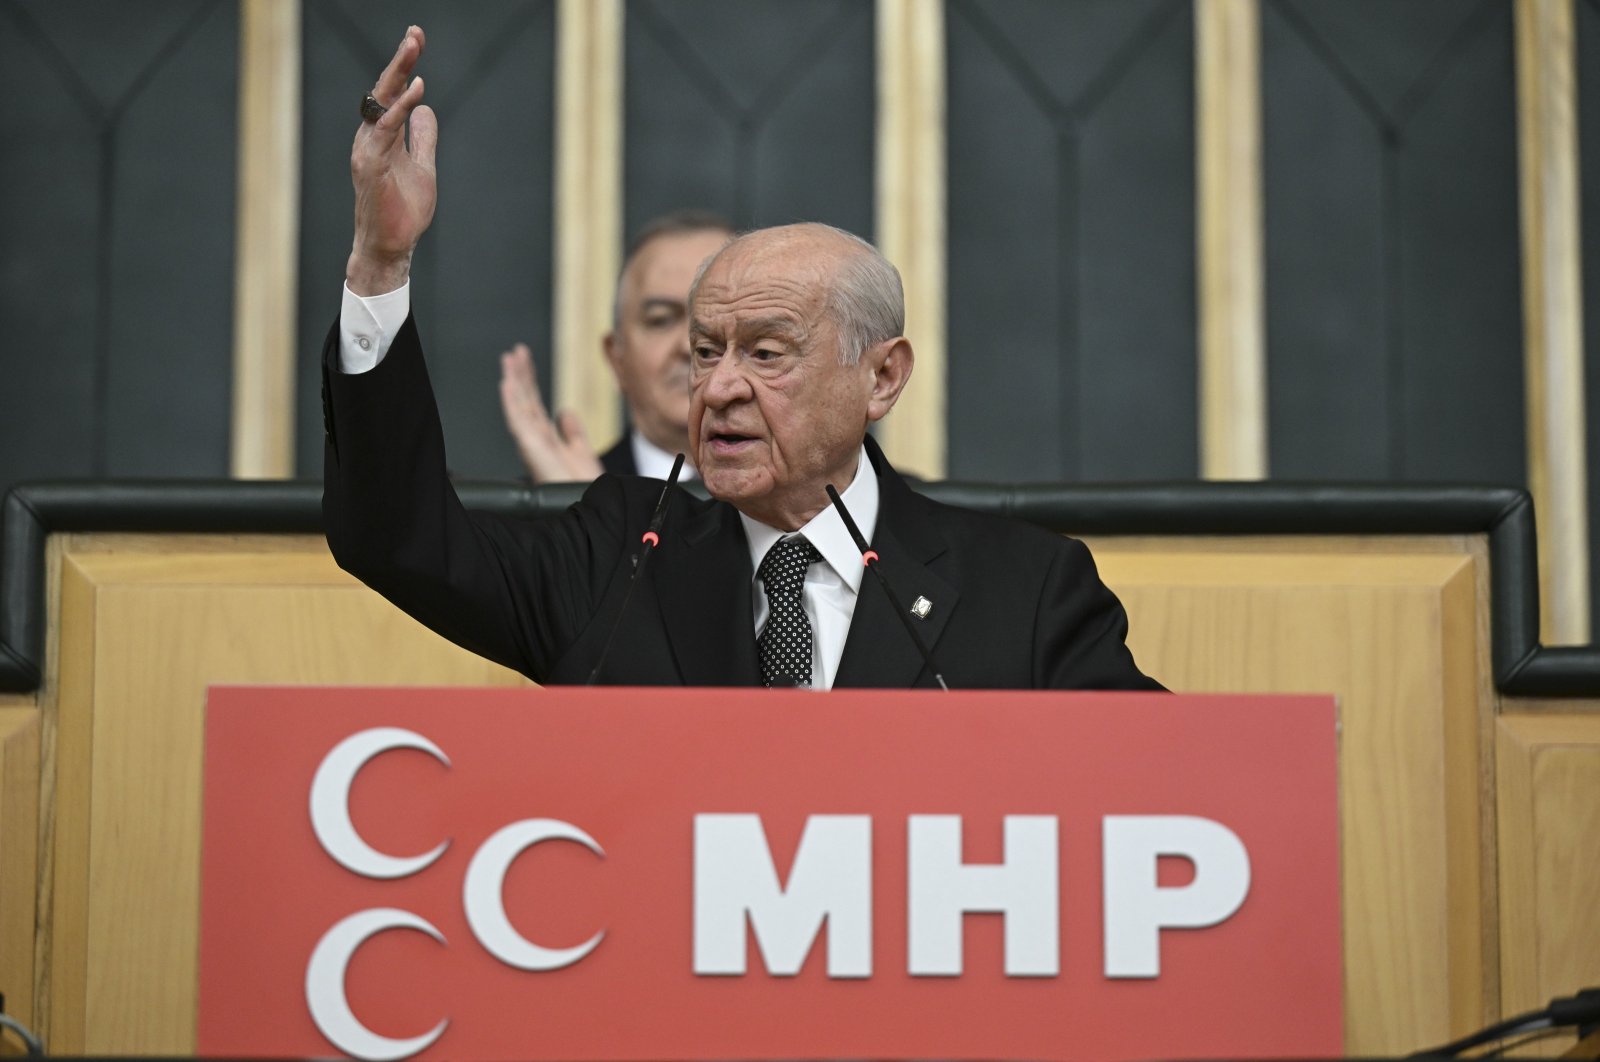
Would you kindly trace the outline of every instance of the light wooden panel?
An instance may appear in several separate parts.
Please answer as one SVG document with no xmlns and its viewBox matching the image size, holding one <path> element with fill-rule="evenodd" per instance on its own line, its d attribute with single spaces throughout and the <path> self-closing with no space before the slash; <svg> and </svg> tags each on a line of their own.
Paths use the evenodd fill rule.
<svg viewBox="0 0 1600 1062">
<path fill-rule="evenodd" d="M 1574 58 L 1575 48 L 1572 0 L 1516 0 L 1516 30 L 1520 197 L 1522 228 L 1525 365 L 1529 483 L 1538 518 L 1542 637 L 1549 644 L 1586 644 L 1590 638 L 1590 621 L 1583 325 Z"/>
<path fill-rule="evenodd" d="M 286 683 L 408 685 L 508 685 L 526 680 L 436 638 L 338 569 L 319 538 L 153 538 L 100 536 L 66 552 L 62 568 L 61 658 L 65 663 L 59 704 L 49 724 L 55 731 L 55 787 L 48 810 L 55 861 L 54 909 L 44 950 L 51 989 L 46 1024 L 55 1053 L 187 1054 L 194 1049 L 202 714 L 205 687 L 213 683 Z"/>
<path fill-rule="evenodd" d="M 5 997 L 7 1013 L 31 1028 L 34 1024 L 34 962 L 33 947 L 37 870 L 40 713 L 32 706 L 7 706 L 0 700 L 0 991 Z"/>
<path fill-rule="evenodd" d="M 1330 692 L 1339 696 L 1342 722 L 1341 795 L 1348 1053 L 1355 1056 L 1402 1054 L 1484 1025 L 1493 1008 L 1484 956 L 1493 953 L 1492 840 L 1482 829 L 1481 736 L 1494 709 L 1483 677 L 1488 664 L 1477 623 L 1478 563 L 1471 553 L 1343 553 L 1292 552 L 1285 541 L 1273 552 L 1216 539 L 1201 550 L 1104 540 L 1093 543 L 1103 576 L 1122 598 L 1131 618 L 1130 644 L 1141 667 L 1178 691 Z"/>
<path fill-rule="evenodd" d="M 84 1054 L 83 1022 L 87 963 L 86 912 L 90 896 L 88 842 L 90 828 L 87 795 L 91 792 L 92 712 L 95 660 L 94 586 L 66 558 L 68 551 L 57 539 L 50 543 L 56 604 L 50 619 L 57 648 L 57 691 L 54 703 L 45 705 L 41 795 L 41 853 L 46 865 L 41 874 L 40 927 L 35 949 L 38 1031 L 54 1053 Z"/>
<path fill-rule="evenodd" d="M 877 0 L 877 69 L 876 239 L 880 250 L 901 271 L 906 299 L 906 330 L 916 355 L 913 380 L 891 415 L 882 422 L 875 436 L 897 468 L 928 479 L 942 479 L 946 473 L 946 297 L 945 62 L 942 0 Z"/>
<path fill-rule="evenodd" d="M 1568 711 L 1504 715 L 1497 726 L 1497 773 L 1502 880 L 1501 889 L 1502 983 L 1505 1012 L 1511 1014 L 1542 1007 L 1551 1000 L 1600 981 L 1600 836 L 1600 701 L 1554 706 Z"/>
<path fill-rule="evenodd" d="M 616 438 L 621 428 L 620 404 L 614 379 L 597 350 L 600 337 L 610 330 L 615 286 L 620 264 L 622 200 L 621 85 L 622 8 L 619 0 L 560 0 L 557 10 L 556 85 L 553 329 L 554 400 L 557 408 L 577 411 L 591 440 Z"/>
<path fill-rule="evenodd" d="M 1201 472 L 1208 479 L 1261 479 L 1267 475 L 1267 425 L 1263 287 L 1264 265 L 1261 193 L 1259 10 L 1257 0 L 1195 0 L 1196 38 L 1196 82 Z"/>
<path fill-rule="evenodd" d="M 300 170 L 300 0 L 242 0 L 240 11 L 240 71 L 237 210 L 235 268 L 233 389 L 230 468 L 233 476 L 245 478 L 282 478 L 294 475 L 296 312 Z"/>
</svg>

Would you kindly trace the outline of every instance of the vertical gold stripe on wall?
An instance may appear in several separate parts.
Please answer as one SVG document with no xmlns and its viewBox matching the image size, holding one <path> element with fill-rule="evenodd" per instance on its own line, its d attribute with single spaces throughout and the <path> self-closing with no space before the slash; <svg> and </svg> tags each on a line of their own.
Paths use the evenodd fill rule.
<svg viewBox="0 0 1600 1062">
<path fill-rule="evenodd" d="M 235 291 L 230 469 L 233 476 L 244 478 L 283 478 L 294 474 L 297 254 L 300 174 L 301 86 L 300 0 L 241 0 Z"/>
<path fill-rule="evenodd" d="M 876 9 L 877 89 L 876 237 L 880 250 L 901 272 L 906 294 L 906 330 L 916 355 L 912 380 L 892 413 L 880 424 L 876 437 L 897 467 L 928 479 L 940 479 L 946 475 L 946 251 L 945 68 L 942 0 L 878 0 Z"/>
<path fill-rule="evenodd" d="M 1261 203 L 1259 12 L 1257 0 L 1195 0 L 1196 62 L 1200 427 L 1201 473 L 1207 479 L 1260 479 L 1267 475 L 1267 427 Z"/>
<path fill-rule="evenodd" d="M 1525 337 L 1525 367 L 1529 477 L 1537 519 L 1542 637 L 1548 644 L 1583 644 L 1590 636 L 1582 301 L 1580 278 L 1580 226 L 1572 0 L 1517 0 L 1515 9 Z"/>
<path fill-rule="evenodd" d="M 555 407 L 577 411 L 595 447 L 606 446 L 621 430 L 617 387 L 601 354 L 600 338 L 610 327 L 613 290 L 619 264 L 621 236 L 622 8 L 620 0 L 560 0 L 557 10 L 553 306 L 553 366 Z"/>
</svg>

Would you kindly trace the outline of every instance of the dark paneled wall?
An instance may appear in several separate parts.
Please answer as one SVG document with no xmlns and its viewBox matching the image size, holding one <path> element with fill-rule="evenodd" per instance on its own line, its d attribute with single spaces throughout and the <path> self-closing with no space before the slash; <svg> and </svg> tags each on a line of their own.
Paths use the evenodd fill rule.
<svg viewBox="0 0 1600 1062">
<path fill-rule="evenodd" d="M 499 353 L 521 339 L 533 348 L 541 384 L 550 393 L 550 360 L 554 5 L 552 0 L 418 0 L 401 10 L 386 0 L 304 0 L 304 121 L 300 290 L 300 348 L 297 462 L 301 475 L 322 475 L 322 432 L 317 359 L 325 334 L 338 315 L 343 271 L 351 244 L 353 199 L 348 162 L 359 100 L 391 57 L 409 21 L 423 25 L 428 46 L 419 68 L 440 124 L 438 210 L 432 227 L 416 252 L 411 299 L 440 403 L 451 468 L 466 476 L 517 476 L 522 472 L 498 405 Z"/>
<path fill-rule="evenodd" d="M 1271 471 L 1276 478 L 1438 480 L 1523 484 L 1525 463 L 1512 4 L 1507 0 L 1322 0 L 1266 0 L 1261 18 Z"/>
<path fill-rule="evenodd" d="M 718 210 L 741 228 L 804 220 L 827 222 L 872 239 L 875 106 L 874 18 L 872 0 L 630 0 L 625 9 L 624 228 L 630 233 L 654 216 L 690 206 Z"/>
<path fill-rule="evenodd" d="M 1266 0 L 1262 20 L 1272 469 L 1279 477 L 1523 479 L 1511 18 L 1509 0 Z M 948 6 L 952 475 L 1034 479 L 1185 477 L 1195 472 L 1193 22 L 1188 0 L 952 1 Z M 9 81 L 0 308 L 9 342 L 0 411 L 0 479 L 77 474 L 219 474 L 226 471 L 238 11 L 230 0 L 142 3 L 136 17 L 97 3 L 0 0 L 0 77 Z M 684 204 L 712 206 L 746 225 L 816 217 L 868 234 L 872 231 L 873 23 L 870 0 L 631 0 L 626 9 L 625 227 Z M 548 387 L 554 9 L 550 0 L 427 1 L 404 15 L 428 26 L 430 98 L 442 121 L 440 214 L 419 255 L 414 300 L 433 361 L 455 468 L 478 475 L 518 470 L 498 417 L 496 354 L 518 338 L 531 342 Z M 346 162 L 355 98 L 390 54 L 404 22 L 382 0 L 306 0 L 299 469 L 314 476 L 321 466 L 315 352 L 334 313 L 351 221 Z M 1596 0 L 1579 0 L 1580 25 L 1591 40 Z"/>
<path fill-rule="evenodd" d="M 1278 478 L 1464 479 L 1521 484 L 1525 463 L 1512 0 L 1263 0 L 1261 27 L 1271 471 Z M 1193 13 L 1190 0 L 951 0 L 947 3 L 951 476 L 1029 480 L 1188 477 L 1197 472 Z M 60 476 L 224 475 L 228 466 L 239 10 L 234 0 L 0 0 L 0 133 L 8 147 L 0 181 L 0 483 Z M 410 20 L 427 26 L 429 98 L 441 119 L 440 212 L 419 254 L 412 294 L 440 395 L 453 467 L 467 475 L 516 475 L 520 470 L 497 408 L 497 354 L 519 338 L 529 342 L 549 388 L 554 0 L 418 0 L 401 12 L 386 0 L 305 0 L 298 470 L 321 474 L 316 354 L 336 311 L 352 213 L 347 162 L 357 103 Z M 625 9 L 625 229 L 678 206 L 710 206 L 744 226 L 814 218 L 873 234 L 874 32 L 872 0 L 629 0 Z M 1578 0 L 1581 140 L 1600 144 L 1600 0 Z M 1600 262 L 1600 209 L 1584 209 L 1584 253 Z M 1600 306 L 1600 269 L 1586 270 L 1586 305 Z M 1600 365 L 1589 365 L 1589 410 L 1600 411 Z M 1600 166 L 1591 157 L 1583 188 L 1600 191 Z M 1590 470 L 1600 473 L 1600 432 L 1591 432 Z M 1600 474 L 1593 474 L 1590 513 L 1600 513 Z"/>
<path fill-rule="evenodd" d="M 949 473 L 954 479 L 1059 480 L 1191 477 L 1197 472 L 1193 86 L 1193 24 L 1190 0 L 1123 0 L 1099 2 L 952 0 L 947 10 L 949 213 Z"/>
<path fill-rule="evenodd" d="M 228 467 L 232 330 L 238 24 L 232 0 L 153 0 L 125 6 L 82 0 L 0 0 L 0 139 L 5 143 L 0 191 L 0 490 L 19 480 L 75 476 L 225 475 Z"/>
</svg>

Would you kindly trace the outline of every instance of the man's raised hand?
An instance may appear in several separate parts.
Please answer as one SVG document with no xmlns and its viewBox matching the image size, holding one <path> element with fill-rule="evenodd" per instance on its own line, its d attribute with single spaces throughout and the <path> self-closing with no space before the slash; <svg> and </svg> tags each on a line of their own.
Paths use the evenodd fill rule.
<svg viewBox="0 0 1600 1062">
<path fill-rule="evenodd" d="M 430 107 L 420 105 L 424 91 L 423 78 L 410 76 L 424 49 L 425 37 L 420 27 L 411 26 L 372 90 L 373 97 L 388 110 L 375 122 L 363 121 L 356 133 L 351 154 L 351 171 L 355 194 L 355 234 L 346 277 L 352 291 L 359 295 L 379 295 L 399 288 L 408 277 L 412 252 L 433 218 L 436 200 L 435 156 L 438 133 L 437 119 Z M 410 145 L 405 142 L 409 125 Z"/>
</svg>

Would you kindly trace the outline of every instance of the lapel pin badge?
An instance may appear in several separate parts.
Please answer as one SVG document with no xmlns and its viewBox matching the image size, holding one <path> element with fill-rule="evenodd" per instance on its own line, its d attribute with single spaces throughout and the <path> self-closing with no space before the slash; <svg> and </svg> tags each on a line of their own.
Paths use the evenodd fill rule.
<svg viewBox="0 0 1600 1062">
<path fill-rule="evenodd" d="M 920 619 L 926 619 L 932 610 L 932 602 L 924 596 L 919 595 L 914 601 L 910 607 L 910 611 Z"/>
</svg>

